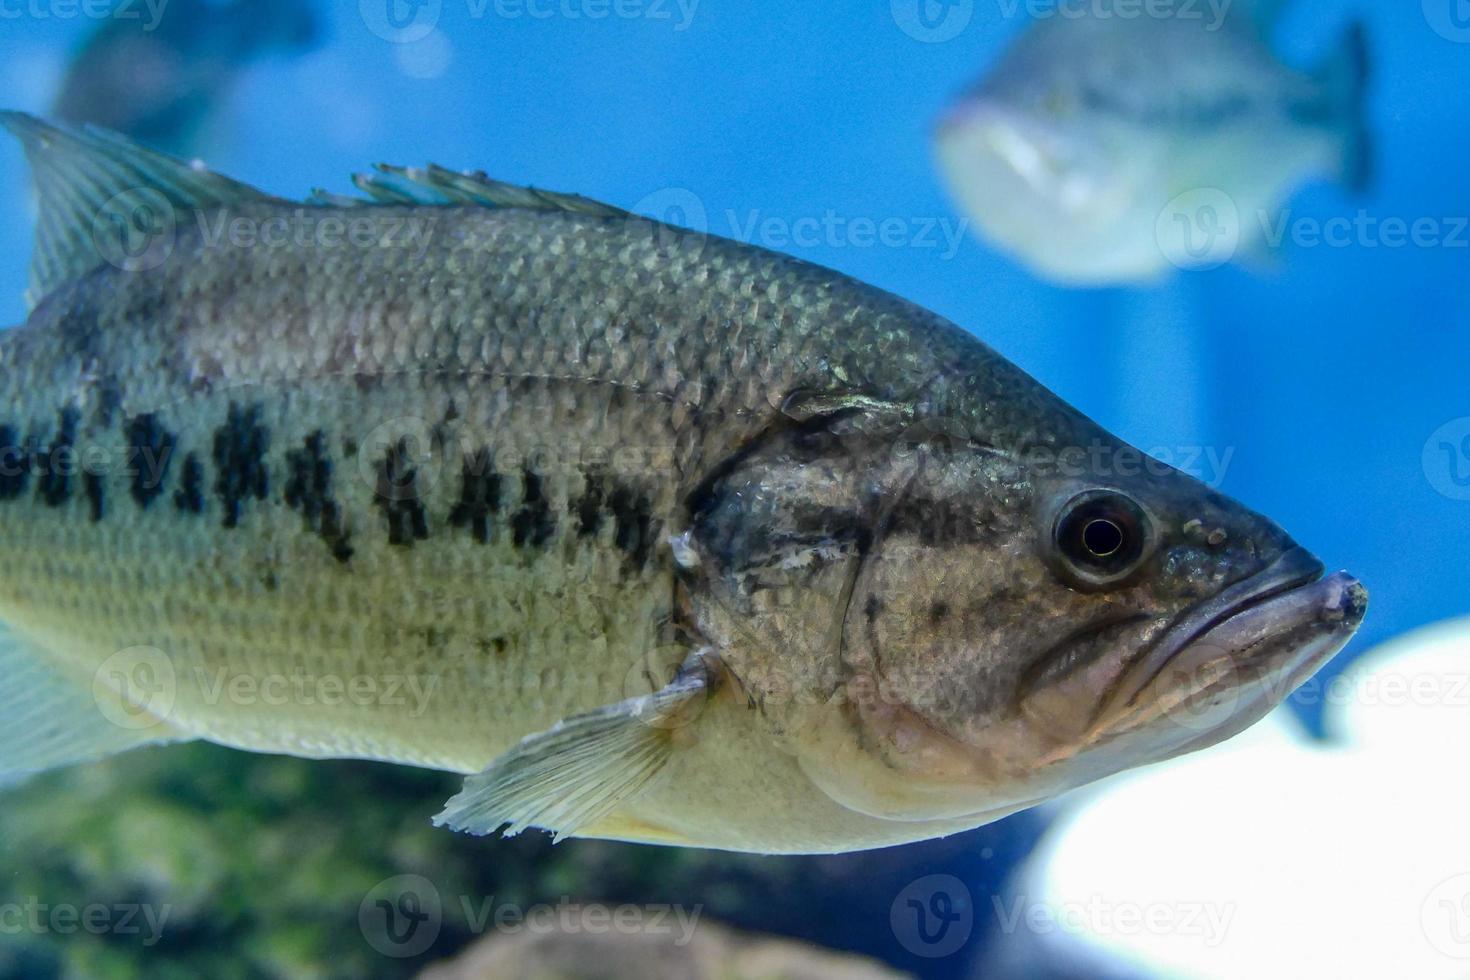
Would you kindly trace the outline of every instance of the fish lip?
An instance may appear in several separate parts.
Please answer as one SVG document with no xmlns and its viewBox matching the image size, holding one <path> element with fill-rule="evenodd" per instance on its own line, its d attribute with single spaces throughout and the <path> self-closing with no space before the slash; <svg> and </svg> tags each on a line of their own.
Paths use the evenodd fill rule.
<svg viewBox="0 0 1470 980">
<path fill-rule="evenodd" d="M 1239 696 L 1223 729 L 1202 730 L 1197 738 L 1182 745 L 1178 751 L 1192 751 L 1240 731 L 1303 684 L 1346 645 L 1364 619 L 1368 605 L 1368 592 L 1357 579 L 1343 571 L 1284 592 L 1246 609 L 1213 628 L 1201 639 L 1229 655 L 1265 647 L 1265 673 L 1276 675 L 1276 681 L 1264 684 L 1249 671 L 1235 671 L 1233 662 L 1222 675 L 1231 683 L 1247 682 L 1253 689 Z M 1226 634 L 1222 641 L 1216 634 Z"/>
<path fill-rule="evenodd" d="M 1326 570 L 1324 564 L 1303 547 L 1293 547 L 1262 571 L 1251 577 L 1235 584 L 1192 608 L 1153 644 L 1135 664 L 1123 674 L 1115 690 L 1104 698 L 1094 721 L 1111 717 L 1130 706 L 1163 672 L 1179 655 L 1197 641 L 1238 617 L 1279 597 L 1308 588 L 1321 581 Z"/>
</svg>

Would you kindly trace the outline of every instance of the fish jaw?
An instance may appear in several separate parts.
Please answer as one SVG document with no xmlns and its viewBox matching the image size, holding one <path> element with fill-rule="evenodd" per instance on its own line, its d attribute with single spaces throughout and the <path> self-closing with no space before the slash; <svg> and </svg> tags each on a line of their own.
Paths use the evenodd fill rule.
<svg viewBox="0 0 1470 980">
<path fill-rule="evenodd" d="M 848 747 L 835 712 L 807 731 L 801 770 L 819 789 L 850 810 L 888 821 L 967 820 L 976 825 L 1122 771 L 1201 749 L 1230 738 L 1256 723 L 1337 654 L 1353 636 L 1367 612 L 1367 590 L 1345 571 L 1323 578 L 1321 563 L 1302 549 L 1293 549 L 1259 575 L 1187 612 L 1107 684 L 1105 663 L 1098 675 L 1072 674 L 1054 691 L 1029 691 L 1025 698 L 1049 702 L 1036 711 L 1026 709 L 959 737 L 942 732 L 905 707 L 858 701 L 850 707 L 853 726 L 889 747 L 884 759 Z"/>
<path fill-rule="evenodd" d="M 1157 244 L 1154 225 L 1160 208 L 1152 204 L 1148 190 L 1162 178 L 1151 164 L 1154 154 L 1143 134 L 1127 139 L 1120 133 L 1086 133 L 1028 118 L 1002 106 L 974 100 L 956 109 L 940 126 L 935 141 L 936 158 L 953 197 L 994 245 L 1055 281 L 1079 286 L 1156 278 L 1166 261 Z M 1128 144 L 1133 169 L 1114 167 L 1108 145 Z"/>
<path fill-rule="evenodd" d="M 1328 662 L 1351 639 L 1367 614 L 1368 592 L 1358 580 L 1344 571 L 1322 578 L 1319 563 L 1303 553 L 1287 555 L 1258 577 L 1258 590 L 1238 596 L 1232 607 L 1205 609 L 1216 616 L 1206 625 L 1191 615 L 1165 635 L 1155 649 L 1132 668 L 1121 689 L 1105 705 L 1093 727 L 1093 739 L 1117 739 L 1155 761 L 1203 748 L 1234 736 L 1259 720 Z M 1285 579 L 1293 562 L 1304 571 L 1295 582 Z M 1166 651 L 1167 659 L 1160 663 L 1159 650 Z"/>
</svg>

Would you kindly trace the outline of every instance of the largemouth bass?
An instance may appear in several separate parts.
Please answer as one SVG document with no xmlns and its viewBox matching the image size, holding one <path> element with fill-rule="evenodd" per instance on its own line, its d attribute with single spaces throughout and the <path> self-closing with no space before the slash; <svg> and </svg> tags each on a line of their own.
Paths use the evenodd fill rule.
<svg viewBox="0 0 1470 980">
<path fill-rule="evenodd" d="M 0 778 L 14 778 L 144 745 L 199 738 L 251 751 L 382 760 L 467 774 L 439 822 L 467 831 L 519 830 L 769 852 L 835 852 L 911 841 L 977 826 L 1109 773 L 1203 746 L 1250 725 L 1344 645 L 1363 617 L 1367 593 L 1347 574 L 1331 575 L 1273 523 L 1120 443 L 956 325 L 879 290 L 789 257 L 663 225 L 583 198 L 503 185 L 476 174 L 390 168 L 356 180 L 364 195 L 290 203 L 95 130 L 72 132 L 7 113 L 36 171 L 41 206 L 29 320 L 0 336 L 0 698 Z"/>
<path fill-rule="evenodd" d="M 1368 71 L 1367 43 L 1362 25 L 1352 25 L 1321 70 L 1307 74 L 1284 64 L 1271 48 L 1270 33 L 1285 3 L 1275 0 L 1161 3 L 1157 12 L 1143 12 L 1128 0 L 1099 3 L 1041 19 L 1029 27 L 991 70 L 948 111 L 936 135 L 937 158 L 951 191 L 991 242 L 1039 275 L 1063 284 L 1088 286 L 1151 282 L 1179 269 L 1213 268 L 1235 258 L 1260 260 L 1279 238 L 1277 211 L 1299 186 L 1315 178 L 1334 178 L 1359 191 L 1369 183 L 1373 156 L 1365 105 Z"/>
</svg>

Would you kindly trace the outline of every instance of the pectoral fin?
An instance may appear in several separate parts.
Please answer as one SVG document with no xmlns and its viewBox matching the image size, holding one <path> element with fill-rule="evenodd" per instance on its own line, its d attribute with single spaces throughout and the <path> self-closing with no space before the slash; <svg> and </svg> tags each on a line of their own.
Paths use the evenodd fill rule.
<svg viewBox="0 0 1470 980">
<path fill-rule="evenodd" d="M 154 710 L 158 704 L 140 704 L 120 693 L 103 673 L 95 677 L 77 676 L 31 642 L 0 623 L 0 787 L 49 769 L 97 759 L 141 746 L 189 739 Z"/>
<path fill-rule="evenodd" d="M 700 653 L 688 659 L 673 681 L 660 690 L 566 719 L 549 730 L 528 737 L 480 773 L 466 778 L 463 788 L 434 820 L 436 825 L 475 834 L 490 834 L 504 827 L 508 837 L 533 826 L 553 833 L 557 841 L 576 835 L 600 821 L 645 789 L 659 774 L 673 753 L 676 733 L 691 721 L 711 689 L 716 674 Z"/>
</svg>

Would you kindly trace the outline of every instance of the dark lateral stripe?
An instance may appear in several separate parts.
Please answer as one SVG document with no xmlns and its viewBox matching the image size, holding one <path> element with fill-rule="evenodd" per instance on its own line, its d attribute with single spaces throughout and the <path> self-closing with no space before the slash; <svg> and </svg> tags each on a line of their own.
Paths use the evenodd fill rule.
<svg viewBox="0 0 1470 980">
<path fill-rule="evenodd" d="M 514 546 L 518 548 L 526 547 L 543 548 L 555 532 L 555 519 L 545 495 L 542 478 L 529 469 L 524 469 L 523 474 L 522 508 L 510 519 Z"/>
<path fill-rule="evenodd" d="M 492 527 L 490 518 L 501 510 L 503 478 L 494 471 L 489 450 L 482 449 L 467 454 L 462 467 L 460 496 L 449 516 L 451 525 L 458 528 L 468 527 L 475 540 L 482 544 L 490 541 Z"/>
<path fill-rule="evenodd" d="M 590 473 L 586 475 L 584 494 L 574 503 L 573 510 L 578 520 L 578 534 L 582 537 L 596 537 L 604 523 L 604 509 L 606 501 L 605 481 L 603 475 L 596 473 Z"/>
<path fill-rule="evenodd" d="M 336 560 L 346 564 L 353 552 L 339 506 L 332 494 L 332 464 L 326 448 L 326 437 L 320 429 L 305 437 L 302 449 L 289 451 L 286 455 L 288 477 L 283 496 L 288 506 L 301 512 L 306 527 L 320 536 Z"/>
<path fill-rule="evenodd" d="M 195 453 L 191 452 L 185 456 L 180 485 L 174 495 L 174 504 L 177 510 L 188 513 L 201 514 L 204 508 L 204 474 L 203 467 Z"/>
<path fill-rule="evenodd" d="M 231 402 L 226 423 L 214 431 L 213 456 L 217 472 L 214 489 L 224 508 L 223 526 L 231 529 L 238 525 L 244 503 L 250 499 L 265 500 L 268 490 L 268 475 L 266 457 L 269 441 L 268 431 L 260 423 L 260 405 L 252 405 L 247 409 Z"/>
<path fill-rule="evenodd" d="M 115 376 L 105 374 L 97 380 L 96 395 L 96 408 L 94 417 L 97 425 L 101 428 L 106 429 L 111 427 L 115 415 L 122 407 L 122 393 L 120 383 Z"/>
<path fill-rule="evenodd" d="M 648 494 L 638 487 L 615 483 L 611 486 L 603 473 L 595 472 L 586 475 L 583 493 L 571 504 L 570 513 L 576 518 L 578 537 L 595 538 L 612 519 L 612 544 L 624 553 L 630 565 L 635 568 L 643 568 L 653 556 L 661 523 L 655 518 L 653 504 Z"/>
<path fill-rule="evenodd" d="M 421 497 L 418 473 L 409 456 L 407 439 L 400 439 L 398 443 L 390 447 L 378 467 L 376 490 L 377 503 L 387 519 L 389 544 L 400 546 L 411 546 L 415 540 L 423 540 L 428 538 L 427 516 Z"/>
<path fill-rule="evenodd" d="M 130 493 L 141 509 L 147 509 L 156 498 L 163 493 L 170 461 L 176 442 L 175 436 L 162 427 L 152 413 L 139 415 L 129 421 L 126 431 L 128 450 L 131 456 L 132 480 Z"/>
<path fill-rule="evenodd" d="M 104 516 L 104 492 L 103 481 L 100 475 L 90 472 L 85 472 L 83 476 L 84 492 L 90 506 L 90 518 L 93 523 L 100 522 Z"/>
<path fill-rule="evenodd" d="M 71 471 L 76 468 L 75 450 L 74 452 L 78 411 L 69 405 L 60 411 L 57 433 L 46 451 L 44 458 L 36 460 L 34 464 L 39 471 L 37 491 L 41 500 L 49 507 L 60 507 L 69 499 L 71 492 Z"/>
<path fill-rule="evenodd" d="M 640 568 L 646 565 L 653 552 L 656 529 L 650 500 L 644 495 L 629 487 L 619 486 L 608 495 L 608 507 L 614 518 L 614 544 L 624 552 L 633 567 Z"/>
<path fill-rule="evenodd" d="M 0 501 L 16 500 L 25 494 L 31 472 L 31 455 L 27 448 L 21 444 L 19 431 L 10 425 L 0 425 Z"/>
</svg>

